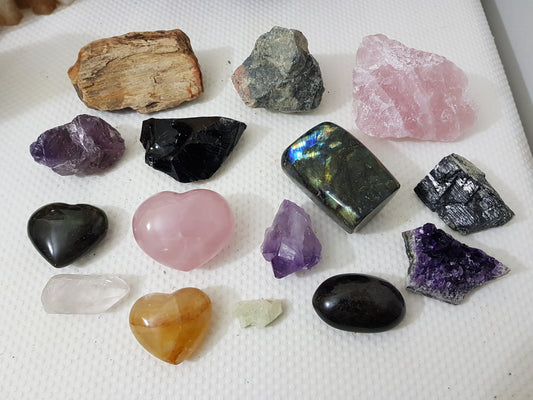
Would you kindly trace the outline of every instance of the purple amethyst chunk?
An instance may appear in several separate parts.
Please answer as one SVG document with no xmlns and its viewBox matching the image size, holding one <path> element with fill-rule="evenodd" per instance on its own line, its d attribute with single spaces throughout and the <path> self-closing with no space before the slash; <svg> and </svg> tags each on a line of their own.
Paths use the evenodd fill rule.
<svg viewBox="0 0 533 400">
<path fill-rule="evenodd" d="M 418 293 L 443 301 L 454 304 L 462 303 L 466 295 L 474 289 L 492 280 L 507 274 L 511 270 L 494 258 L 479 249 L 470 247 L 458 241 L 431 223 L 427 223 L 421 227 L 402 233 L 410 263 L 407 280 L 407 289 L 413 292 Z"/>
<path fill-rule="evenodd" d="M 98 117 L 82 114 L 74 118 L 72 122 L 48 130 L 41 134 L 35 142 L 30 145 L 30 152 L 35 161 L 49 167 L 55 172 L 61 175 L 86 175 L 98 173 L 110 167 L 121 158 L 125 150 L 124 141 L 118 131 L 102 119 Z"/>
<path fill-rule="evenodd" d="M 321 258 L 321 244 L 313 231 L 310 216 L 300 207 L 294 203 L 288 200 L 283 200 L 273 222 L 272 226 L 265 231 L 265 237 L 262 246 L 262 253 L 265 259 L 272 264 L 274 275 L 277 278 L 282 278 L 299 270 L 311 268 L 319 262 Z"/>
</svg>

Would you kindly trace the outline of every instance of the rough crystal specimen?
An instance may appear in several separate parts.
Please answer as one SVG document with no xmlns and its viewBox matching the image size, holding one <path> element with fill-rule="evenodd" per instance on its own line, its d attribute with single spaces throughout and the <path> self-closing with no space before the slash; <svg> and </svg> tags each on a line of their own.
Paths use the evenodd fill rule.
<svg viewBox="0 0 533 400">
<path fill-rule="evenodd" d="M 190 287 L 181 289 L 171 294 L 159 293 L 154 293 L 146 295 L 137 300 L 130 311 L 129 322 L 131 330 L 135 337 L 144 348 L 154 356 L 168 363 L 178 364 L 189 358 L 199 348 L 207 333 L 210 324 L 212 312 L 212 305 L 208 295 L 199 289 Z"/>
<path fill-rule="evenodd" d="M 468 81 L 465 73 L 453 63 L 442 56 L 410 48 L 397 41 L 389 39 L 381 34 L 364 37 L 356 56 L 356 66 L 353 73 L 354 114 L 357 127 L 365 133 L 372 136 L 397 138 L 410 137 L 423 140 L 450 141 L 457 140 L 469 128 L 474 124 L 476 117 L 475 107 L 467 92 Z"/>
<path fill-rule="evenodd" d="M 310 216 L 300 207 L 294 203 L 288 200 L 284 200 L 281 204 L 272 224 L 265 232 L 265 236 L 262 246 L 262 254 L 267 261 L 271 262 L 275 278 L 282 278 L 299 270 L 311 268 L 319 262 L 321 258 L 321 244 L 313 231 Z"/>
<path fill-rule="evenodd" d="M 185 271 L 189 271 L 206 263 L 213 258 L 230 243 L 234 230 L 234 220 L 232 211 L 226 199 L 214 191 L 203 189 L 198 189 L 182 193 L 166 191 L 155 194 L 142 203 L 135 212 L 132 223 L 134 238 L 143 251 L 158 262 L 169 267 Z"/>
<path fill-rule="evenodd" d="M 427 223 L 421 227 L 402 233 L 410 264 L 407 279 L 407 289 L 413 292 L 418 293 L 453 304 L 461 304 L 468 293 L 474 289 L 492 280 L 507 274 L 511 270 L 500 262 L 479 249 L 470 247 L 458 241 L 443 231 L 436 228 L 434 224 Z"/>
<path fill-rule="evenodd" d="M 267 326 L 282 314 L 282 302 L 279 300 L 270 300 L 261 299 L 257 300 L 240 301 L 236 304 L 234 313 L 239 320 L 241 328 L 245 328 L 251 326 L 262 328 Z"/>
<path fill-rule="evenodd" d="M 376 157 L 360 142 L 346 130 L 330 122 L 324 122 L 312 128 L 287 148 L 282 157 L 282 167 L 289 177 L 304 190 L 308 196 L 345 230 L 350 233 L 361 227 L 375 215 L 386 203 L 400 186 L 398 182 Z"/>
<path fill-rule="evenodd" d="M 380 278 L 361 274 L 341 274 L 329 278 L 320 285 L 314 293 L 312 301 L 314 309 L 322 320 L 328 324 L 338 329 L 354 332 L 379 332 L 391 329 L 402 321 L 406 311 L 405 302 L 400 292 L 390 283 Z"/>
<path fill-rule="evenodd" d="M 185 101 L 193 100 L 203 92 L 202 74 L 196 57 L 186 34 L 178 29 L 169 31 L 135 32 L 119 36 L 92 41 L 80 50 L 77 61 L 68 71 L 69 77 L 80 99 L 89 107 L 101 110 L 115 110 L 131 108 L 141 113 L 149 113 L 175 107 Z"/>
<path fill-rule="evenodd" d="M 232 77 L 233 84 L 245 104 L 251 107 L 261 107 L 272 111 L 289 112 L 309 111 L 317 107 L 320 103 L 324 88 L 319 65 L 315 58 L 309 53 L 307 40 L 301 31 L 279 27 L 273 27 L 270 31 L 260 36 L 257 40 L 250 56 L 237 68 Z"/>
<path fill-rule="evenodd" d="M 220 117 L 200 117 L 196 118 L 176 119 L 150 119 L 143 121 L 142 130 L 140 140 L 146 150 L 145 161 L 148 165 L 169 175 L 180 182 L 191 182 L 210 178 L 216 172 L 232 151 L 239 140 L 246 127 L 244 123 L 232 119 Z"/>
<path fill-rule="evenodd" d="M 469 161 L 460 155 L 452 154 L 443 158 L 427 176 L 413 190 L 429 209 L 436 211 L 442 220 L 451 228 L 465 234 L 503 225 L 513 217 L 514 213 L 504 202 L 496 191 L 485 178 L 485 174 Z"/>
<path fill-rule="evenodd" d="M 108 220 L 106 214 L 100 209 L 90 205 L 84 204 L 70 205 L 62 203 L 53 203 L 44 206 L 33 213 L 28 222 L 27 227 L 28 236 L 36 249 L 52 265 L 57 268 L 65 267 L 95 247 L 104 237 L 108 228 Z"/>
<path fill-rule="evenodd" d="M 117 276 L 107 275 L 89 275 L 67 274 L 60 274 L 52 277 L 48 282 L 43 290 L 41 297 L 41 301 L 46 312 L 54 314 L 95 314 L 105 312 L 129 293 L 129 287 L 126 282 Z"/>
<path fill-rule="evenodd" d="M 72 122 L 48 130 L 41 134 L 34 143 L 30 144 L 30 152 L 35 161 L 49 167 L 55 172 L 61 175 L 86 175 L 98 173 L 110 167 L 121 158 L 125 150 L 124 141 L 118 131 L 101 118 L 83 114 L 74 118 Z"/>
</svg>

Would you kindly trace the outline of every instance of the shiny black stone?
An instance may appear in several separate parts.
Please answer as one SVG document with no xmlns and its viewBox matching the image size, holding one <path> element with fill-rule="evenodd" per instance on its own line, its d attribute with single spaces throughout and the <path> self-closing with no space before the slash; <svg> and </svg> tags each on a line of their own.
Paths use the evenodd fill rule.
<svg viewBox="0 0 533 400">
<path fill-rule="evenodd" d="M 28 222 L 27 226 L 28 236 L 35 247 L 44 258 L 56 268 L 64 267 L 70 264 L 96 246 L 104 237 L 108 228 L 108 222 L 106 214 L 101 210 L 93 206 L 84 204 L 71 205 L 62 203 L 53 203 L 42 207 L 33 213 Z"/>
<path fill-rule="evenodd" d="M 489 184 L 483 172 L 467 159 L 457 154 L 450 154 L 442 159 L 434 168 L 414 189 L 415 193 L 430 210 L 435 211 L 444 222 L 451 228 L 463 234 L 467 234 L 502 225 L 506 223 L 514 216 L 514 212 L 507 206 L 493 187 Z"/>
<path fill-rule="evenodd" d="M 320 318 L 330 325 L 338 329 L 354 332 L 379 332 L 388 330 L 399 324 L 404 317 L 406 309 L 404 300 L 400 292 L 390 283 L 378 277 L 360 274 L 342 274 L 331 277 L 322 283 L 315 292 L 312 300 L 314 308 Z"/>
<path fill-rule="evenodd" d="M 198 118 L 175 119 L 150 119 L 143 121 L 142 130 L 140 140 L 145 149 L 145 162 L 152 167 L 169 175 L 180 182 L 190 182 L 208 179 L 216 172 L 232 151 L 239 140 L 246 127 L 244 123 L 232 119 L 221 117 L 196 117 Z"/>
<path fill-rule="evenodd" d="M 282 167 L 285 173 L 324 211 L 348 233 L 352 233 L 362 227 L 382 208 L 399 188 L 400 184 L 370 150 L 346 130 L 331 122 L 324 122 L 309 130 L 286 149 L 282 156 Z"/>
</svg>

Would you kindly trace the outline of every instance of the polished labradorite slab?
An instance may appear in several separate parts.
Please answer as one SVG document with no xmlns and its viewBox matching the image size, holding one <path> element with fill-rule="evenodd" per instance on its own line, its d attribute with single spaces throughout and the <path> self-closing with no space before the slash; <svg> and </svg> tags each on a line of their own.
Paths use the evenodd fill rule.
<svg viewBox="0 0 533 400">
<path fill-rule="evenodd" d="M 359 141 L 347 131 L 335 124 L 328 122 L 324 122 L 309 130 L 286 149 L 282 157 L 282 167 L 289 177 L 305 191 L 307 195 L 344 229 L 350 234 L 361 227 L 378 211 L 383 207 L 394 192 L 399 189 L 400 184 L 374 155 Z"/>
</svg>

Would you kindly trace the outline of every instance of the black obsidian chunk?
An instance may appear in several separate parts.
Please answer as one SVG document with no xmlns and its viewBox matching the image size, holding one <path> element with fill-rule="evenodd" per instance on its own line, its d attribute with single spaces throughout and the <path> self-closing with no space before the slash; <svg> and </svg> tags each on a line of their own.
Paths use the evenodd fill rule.
<svg viewBox="0 0 533 400">
<path fill-rule="evenodd" d="M 390 283 L 380 278 L 368 275 L 358 274 L 341 274 L 329 278 L 318 287 L 313 296 L 312 303 L 315 310 L 321 319 L 328 324 L 338 329 L 355 332 L 381 332 L 391 329 L 400 323 L 404 317 L 406 311 L 405 302 L 400 292 Z"/>
<path fill-rule="evenodd" d="M 169 175 L 180 182 L 190 182 L 208 179 L 216 172 L 232 151 L 239 140 L 246 127 L 244 123 L 232 119 L 221 117 L 198 117 L 196 118 L 174 119 L 150 119 L 143 121 L 142 130 L 140 140 L 146 150 L 145 157 L 145 162 L 152 167 Z"/>
<path fill-rule="evenodd" d="M 467 159 L 457 154 L 452 154 L 443 158 L 427 176 L 414 188 L 415 192 L 428 208 L 436 212 L 443 221 L 451 228 L 463 234 L 467 234 L 502 225 L 509 221 L 514 216 L 514 212 L 507 206 L 496 191 L 487 181 L 483 172 Z"/>
</svg>

